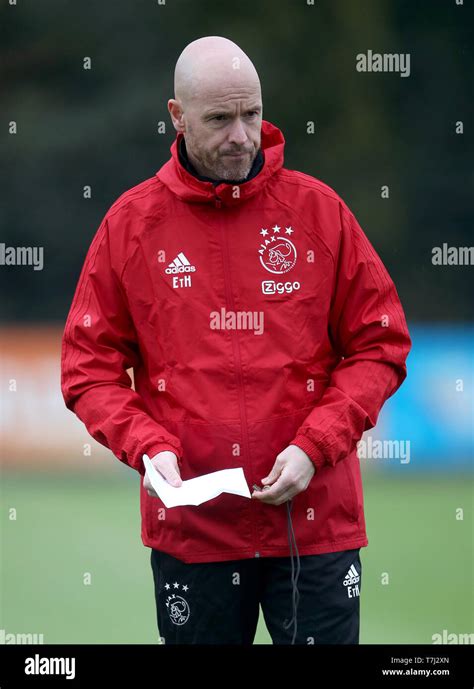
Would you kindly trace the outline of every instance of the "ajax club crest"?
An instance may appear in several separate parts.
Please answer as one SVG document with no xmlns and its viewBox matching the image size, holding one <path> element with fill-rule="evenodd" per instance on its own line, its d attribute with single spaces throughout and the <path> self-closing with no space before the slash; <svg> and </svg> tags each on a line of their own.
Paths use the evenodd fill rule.
<svg viewBox="0 0 474 689">
<path fill-rule="evenodd" d="M 190 615 L 190 608 L 186 599 L 177 593 L 172 593 L 167 596 L 165 603 L 168 613 L 171 620 L 174 624 L 180 626 L 186 623 Z M 176 581 L 172 587 L 179 590 L 179 585 Z M 171 589 L 171 584 L 166 583 L 164 589 Z M 181 588 L 187 592 L 189 587 L 185 585 Z"/>
<path fill-rule="evenodd" d="M 295 246 L 289 238 L 294 231 L 291 227 L 281 228 L 276 224 L 270 229 L 262 228 L 260 233 L 264 239 L 258 250 L 262 266 L 269 272 L 277 274 L 282 274 L 291 270 L 295 264 L 297 255 Z"/>
</svg>

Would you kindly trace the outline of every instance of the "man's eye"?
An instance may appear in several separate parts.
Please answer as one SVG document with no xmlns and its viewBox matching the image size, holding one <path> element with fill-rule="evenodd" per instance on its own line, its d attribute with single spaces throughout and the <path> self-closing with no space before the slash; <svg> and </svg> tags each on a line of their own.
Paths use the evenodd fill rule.
<svg viewBox="0 0 474 689">
<path fill-rule="evenodd" d="M 217 116 L 213 116 L 209 119 L 214 120 L 221 121 L 227 117 L 226 115 L 215 115 Z M 248 111 L 247 116 L 253 117 L 257 115 L 258 115 L 258 111 Z"/>
</svg>

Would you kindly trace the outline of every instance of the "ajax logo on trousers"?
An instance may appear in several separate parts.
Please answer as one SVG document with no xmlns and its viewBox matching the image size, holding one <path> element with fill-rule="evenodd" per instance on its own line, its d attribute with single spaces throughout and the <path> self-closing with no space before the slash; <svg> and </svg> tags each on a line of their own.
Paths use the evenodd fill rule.
<svg viewBox="0 0 474 689">
<path fill-rule="evenodd" d="M 190 607 L 186 599 L 177 593 L 173 593 L 168 595 L 165 602 L 168 613 L 172 623 L 180 626 L 186 623 L 190 616 Z M 178 591 L 180 590 L 180 586 L 178 582 L 174 582 L 173 584 L 166 583 L 164 588 L 168 590 L 172 588 Z M 187 591 L 189 587 L 186 584 L 181 586 L 182 591 Z"/>
</svg>

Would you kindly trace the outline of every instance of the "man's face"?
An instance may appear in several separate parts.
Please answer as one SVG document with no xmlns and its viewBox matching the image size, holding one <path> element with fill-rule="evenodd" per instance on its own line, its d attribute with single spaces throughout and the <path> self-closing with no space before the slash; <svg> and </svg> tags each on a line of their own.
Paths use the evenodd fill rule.
<svg viewBox="0 0 474 689">
<path fill-rule="evenodd" d="M 204 97 L 194 98 L 183 113 L 185 142 L 189 159 L 198 172 L 213 179 L 244 180 L 249 173 L 260 146 L 261 140 L 262 108 L 260 88 L 243 88 L 237 89 L 229 87 L 221 90 L 219 94 L 211 92 Z"/>
</svg>

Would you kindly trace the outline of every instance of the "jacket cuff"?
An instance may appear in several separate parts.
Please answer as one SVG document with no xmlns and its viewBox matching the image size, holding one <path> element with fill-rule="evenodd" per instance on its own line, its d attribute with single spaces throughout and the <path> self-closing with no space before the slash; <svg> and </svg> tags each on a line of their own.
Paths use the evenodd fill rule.
<svg viewBox="0 0 474 689">
<path fill-rule="evenodd" d="M 166 451 L 170 451 L 174 453 L 177 457 L 178 467 L 181 472 L 182 468 L 182 450 L 168 443 L 162 442 L 150 446 L 146 446 L 141 450 L 140 459 L 141 469 L 138 470 L 143 476 L 145 473 L 145 467 L 143 461 L 143 454 L 147 454 L 151 460 L 158 452 Z"/>
<path fill-rule="evenodd" d="M 306 453 L 315 466 L 316 470 L 320 469 L 326 462 L 323 454 L 316 444 L 313 443 L 306 435 L 302 434 L 297 434 L 290 444 L 297 446 Z"/>
</svg>

